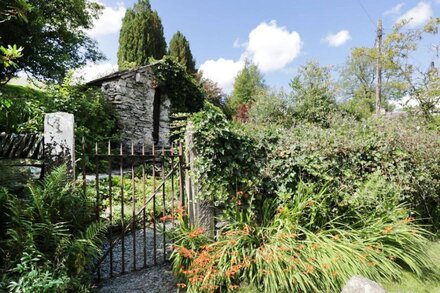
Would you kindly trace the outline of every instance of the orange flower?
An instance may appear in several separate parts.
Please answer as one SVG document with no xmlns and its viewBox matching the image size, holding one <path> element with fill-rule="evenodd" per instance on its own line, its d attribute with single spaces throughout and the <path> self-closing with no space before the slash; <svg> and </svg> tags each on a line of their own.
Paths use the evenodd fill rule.
<svg viewBox="0 0 440 293">
<path fill-rule="evenodd" d="M 240 286 L 232 284 L 228 286 L 230 290 L 233 290 L 238 288 Z"/>
<path fill-rule="evenodd" d="M 334 240 L 339 240 L 340 236 L 341 235 L 334 235 L 330 237 Z"/>
<path fill-rule="evenodd" d="M 165 216 L 160 217 L 160 221 L 165 222 L 169 220 L 173 220 L 173 216 L 169 215 L 165 215 Z"/>
<path fill-rule="evenodd" d="M 182 216 L 186 216 L 186 207 L 180 205 L 175 208 L 175 213 L 180 215 Z"/>
<path fill-rule="evenodd" d="M 408 217 L 404 219 L 401 221 L 405 224 L 415 221 L 415 218 L 411 217 Z"/>
<path fill-rule="evenodd" d="M 193 250 L 185 248 L 186 247 L 176 247 L 177 252 L 182 256 L 185 258 L 187 258 L 192 259 L 194 256 L 195 252 Z"/>
<path fill-rule="evenodd" d="M 319 246 L 319 244 L 315 243 L 313 244 L 312 245 L 312 249 L 314 250 L 318 248 Z"/>
<path fill-rule="evenodd" d="M 306 246 L 303 244 L 301 244 L 297 247 L 300 249 L 305 249 Z"/>
<path fill-rule="evenodd" d="M 194 230 L 188 234 L 188 237 L 193 238 L 197 237 L 205 232 L 205 229 L 203 228 L 196 228 L 198 229 Z"/>
<path fill-rule="evenodd" d="M 308 265 L 306 270 L 305 273 L 306 274 L 311 274 L 313 273 L 315 269 L 312 265 Z"/>
<path fill-rule="evenodd" d="M 383 232 L 386 234 L 390 234 L 392 232 L 393 228 L 392 226 L 388 226 L 384 228 Z"/>
<path fill-rule="evenodd" d="M 324 263 L 326 264 L 322 264 L 322 267 L 325 269 L 329 269 L 330 268 L 330 264 Z"/>
<path fill-rule="evenodd" d="M 178 288 L 186 288 L 187 285 L 184 283 L 178 283 L 176 284 Z"/>
<path fill-rule="evenodd" d="M 243 234 L 247 236 L 251 234 L 252 230 L 252 228 L 247 225 L 243 228 Z"/>
</svg>

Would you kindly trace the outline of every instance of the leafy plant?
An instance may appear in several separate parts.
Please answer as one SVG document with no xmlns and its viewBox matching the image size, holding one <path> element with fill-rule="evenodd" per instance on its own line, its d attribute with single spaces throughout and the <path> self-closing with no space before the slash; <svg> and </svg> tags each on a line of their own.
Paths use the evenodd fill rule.
<svg viewBox="0 0 440 293">
<path fill-rule="evenodd" d="M 323 190 L 318 193 L 303 192 L 311 189 L 302 182 L 297 192 L 290 195 L 290 199 L 278 204 L 271 202 L 263 204 L 262 221 L 255 221 L 256 213 L 249 208 L 247 216 L 238 221 L 234 219 L 225 226 L 216 241 L 202 241 L 203 245 L 195 245 L 196 241 L 206 236 L 196 232 L 182 233 L 182 240 L 177 241 L 173 254 L 173 262 L 175 269 L 185 281 L 182 286 L 186 285 L 189 292 L 233 291 L 248 284 L 257 292 L 337 292 L 352 275 L 359 274 L 375 280 L 399 280 L 405 268 L 421 277 L 430 265 L 430 259 L 425 253 L 427 232 L 417 225 L 408 217 L 407 210 L 401 206 L 394 206 L 380 215 L 373 213 L 369 215 L 358 213 L 354 216 L 349 215 L 331 219 L 321 218 L 320 214 L 327 214 L 328 200 L 332 195 Z"/>
<path fill-rule="evenodd" d="M 48 291 L 58 291 L 71 292 L 86 291 L 90 280 L 88 270 L 94 259 L 99 258 L 101 245 L 107 229 L 105 224 L 92 221 L 91 215 L 93 210 L 89 200 L 75 184 L 71 183 L 67 176 L 65 165 L 49 174 L 41 184 L 34 183 L 30 186 L 30 198 L 19 198 L 4 191 L 0 193 L 4 215 L 1 219 L 1 224 L 5 229 L 0 242 L 1 270 L 4 275 L 3 286 L 7 284 L 9 289 L 15 292 Z"/>
</svg>

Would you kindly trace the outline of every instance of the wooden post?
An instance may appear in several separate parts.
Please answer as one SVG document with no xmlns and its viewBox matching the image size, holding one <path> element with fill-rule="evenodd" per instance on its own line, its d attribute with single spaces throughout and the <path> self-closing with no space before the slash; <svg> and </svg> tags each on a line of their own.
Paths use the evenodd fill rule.
<svg viewBox="0 0 440 293">
<path fill-rule="evenodd" d="M 185 152 L 186 162 L 189 169 L 185 174 L 185 183 L 188 200 L 188 214 L 190 218 L 190 225 L 204 228 L 207 234 L 213 236 L 215 231 L 214 210 L 213 203 L 208 200 L 200 199 L 202 194 L 200 185 L 192 179 L 195 168 L 195 162 L 197 154 L 193 146 L 193 127 L 192 123 L 188 123 L 185 135 Z"/>
<path fill-rule="evenodd" d="M 378 20 L 377 29 L 377 37 L 376 41 L 377 53 L 376 74 L 377 78 L 376 89 L 376 102 L 375 100 L 376 115 L 382 114 L 381 113 L 382 91 L 382 63 L 381 65 L 382 59 L 382 37 L 383 33 L 382 24 L 382 20 L 380 19 Z"/>
</svg>

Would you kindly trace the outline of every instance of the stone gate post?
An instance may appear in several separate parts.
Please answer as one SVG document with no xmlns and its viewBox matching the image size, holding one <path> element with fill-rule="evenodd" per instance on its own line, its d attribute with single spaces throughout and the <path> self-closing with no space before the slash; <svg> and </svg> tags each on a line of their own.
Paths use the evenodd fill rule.
<svg viewBox="0 0 440 293">
<path fill-rule="evenodd" d="M 68 172 L 72 178 L 75 178 L 75 149 L 74 126 L 74 116 L 75 115 L 63 112 L 58 112 L 54 113 L 45 114 L 44 125 L 44 167 L 45 173 L 48 173 L 55 168 L 63 164 L 66 164 Z"/>
</svg>

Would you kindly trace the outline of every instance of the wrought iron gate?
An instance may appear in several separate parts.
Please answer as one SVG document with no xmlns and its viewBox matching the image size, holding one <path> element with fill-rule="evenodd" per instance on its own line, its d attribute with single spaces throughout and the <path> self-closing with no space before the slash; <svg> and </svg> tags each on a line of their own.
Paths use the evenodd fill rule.
<svg viewBox="0 0 440 293">
<path fill-rule="evenodd" d="M 109 278 L 122 274 L 156 265 L 167 261 L 167 241 L 165 231 L 174 225 L 174 215 L 176 207 L 180 207 L 184 199 L 184 159 L 181 145 L 157 150 L 154 145 L 149 148 L 144 145 L 132 145 L 124 147 L 121 143 L 116 148 L 109 142 L 105 152 L 100 151 L 103 146 L 95 145 L 92 154 L 88 156 L 87 147 L 83 140 L 82 149 L 81 174 L 84 192 L 95 198 L 94 204 L 96 220 L 106 222 L 108 226 L 107 240 L 102 257 L 96 263 L 95 271 L 97 280 Z M 91 167 L 95 169 L 94 174 L 87 174 Z"/>
</svg>

